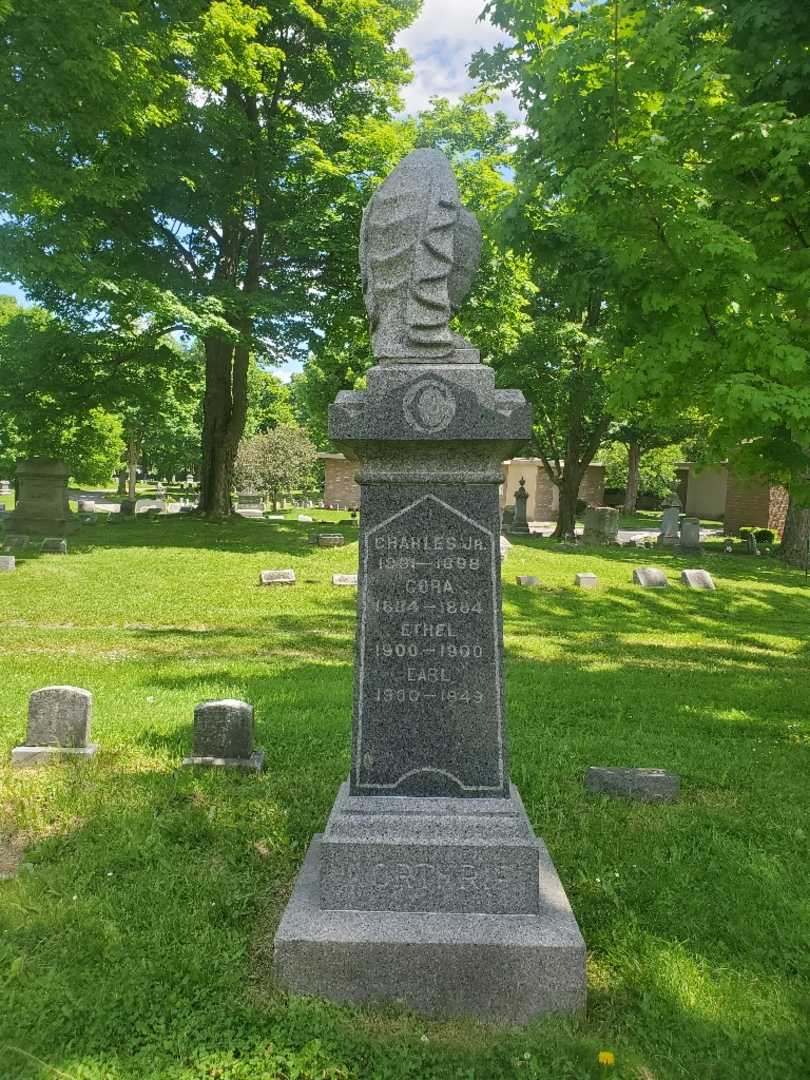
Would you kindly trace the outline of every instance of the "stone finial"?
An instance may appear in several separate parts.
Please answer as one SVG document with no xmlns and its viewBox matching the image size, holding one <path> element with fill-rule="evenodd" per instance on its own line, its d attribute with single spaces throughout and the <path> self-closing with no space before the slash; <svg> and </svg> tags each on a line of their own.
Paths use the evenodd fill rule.
<svg viewBox="0 0 810 1080">
<path fill-rule="evenodd" d="M 232 699 L 203 702 L 195 707 L 192 737 L 192 754 L 183 761 L 184 766 L 232 767 L 260 771 L 263 765 L 263 751 L 254 749 L 254 715 L 252 706 L 244 701 Z"/>
<path fill-rule="evenodd" d="M 71 686 L 50 686 L 34 691 L 29 698 L 28 721 L 26 745 L 17 747 L 12 750 L 11 762 L 13 766 L 36 765 L 59 756 L 92 757 L 98 746 L 89 742 L 92 707 L 92 694 L 84 689 Z"/>
<path fill-rule="evenodd" d="M 478 363 L 478 352 L 464 338 L 448 329 L 451 318 L 459 310 L 477 272 L 481 248 L 481 230 L 474 216 L 462 206 L 457 184 L 447 158 L 439 150 L 423 148 L 407 154 L 371 198 L 363 214 L 359 252 L 364 297 L 371 328 L 373 354 L 376 360 L 408 363 L 431 362 Z"/>
</svg>

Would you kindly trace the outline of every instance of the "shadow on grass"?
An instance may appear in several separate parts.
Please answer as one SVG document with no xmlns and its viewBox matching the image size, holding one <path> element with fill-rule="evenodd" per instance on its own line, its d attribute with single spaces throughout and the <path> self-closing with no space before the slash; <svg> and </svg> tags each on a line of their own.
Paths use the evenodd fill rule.
<svg viewBox="0 0 810 1080">
<path fill-rule="evenodd" d="M 124 549 L 134 547 L 160 547 L 186 548 L 253 553 L 272 551 L 293 553 L 299 556 L 315 554 L 323 550 L 307 543 L 307 536 L 319 532 L 339 532 L 345 536 L 347 544 L 356 543 L 358 532 L 357 525 L 337 524 L 331 521 L 303 523 L 290 519 L 271 521 L 235 517 L 223 523 L 214 523 L 186 515 L 173 515 L 143 522 L 136 518 L 84 527 L 70 541 L 71 552 L 88 552 L 100 549 Z"/>
</svg>

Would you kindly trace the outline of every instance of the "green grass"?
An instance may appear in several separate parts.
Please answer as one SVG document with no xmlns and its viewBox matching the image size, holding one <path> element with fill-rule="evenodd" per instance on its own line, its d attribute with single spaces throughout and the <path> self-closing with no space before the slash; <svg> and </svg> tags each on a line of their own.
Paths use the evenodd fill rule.
<svg viewBox="0 0 810 1080">
<path fill-rule="evenodd" d="M 549 1019 L 509 1032 L 474 1023 L 429 1023 L 391 1008 L 353 1009 L 277 994 L 269 977 L 274 928 L 312 833 L 321 829 L 349 762 L 354 595 L 329 586 L 330 574 L 355 568 L 357 546 L 326 550 L 309 547 L 294 510 L 287 521 L 210 525 L 183 518 L 84 527 L 68 555 L 21 558 L 16 572 L 0 578 L 0 868 L 21 858 L 16 876 L 0 883 L 0 1077 L 87 1080 L 243 1080 L 247 1078 L 469 1080 L 590 1078 L 772 1080 L 810 1076 L 808 1021 L 808 750 L 810 746 L 810 588 L 776 561 L 708 554 L 701 561 L 717 580 L 716 594 L 642 591 L 629 584 L 633 565 L 660 564 L 674 581 L 687 561 L 666 551 L 561 549 L 541 539 L 516 540 L 505 566 L 504 606 L 512 769 L 535 829 L 546 839 L 588 944 L 588 1010 L 581 1018 Z M 11 772 L 7 752 L 24 738 L 27 693 L 53 682 L 83 685 L 95 694 L 94 734 L 103 747 L 93 763 Z M 267 767 L 262 777 L 180 772 L 176 765 L 189 747 L 193 705 L 206 698 L 234 696 L 253 702 Z M 587 764 L 656 765 L 682 774 L 683 797 L 673 806 L 646 806 L 585 795 L 582 779 Z M 259 589 L 259 569 L 294 566 L 300 583 L 293 589 Z M 577 570 L 594 570 L 602 586 L 596 594 L 573 590 Z M 542 589 L 518 589 L 517 573 L 538 574 Z M 617 1056 L 611 1071 L 596 1064 L 600 1049 Z M 341 520 L 345 514 L 314 511 L 318 520 Z"/>
</svg>

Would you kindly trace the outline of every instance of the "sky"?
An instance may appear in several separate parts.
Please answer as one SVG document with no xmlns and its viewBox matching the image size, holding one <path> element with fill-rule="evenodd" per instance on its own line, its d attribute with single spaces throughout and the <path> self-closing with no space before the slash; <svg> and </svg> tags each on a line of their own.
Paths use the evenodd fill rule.
<svg viewBox="0 0 810 1080">
<path fill-rule="evenodd" d="M 490 48 L 499 42 L 507 40 L 497 28 L 478 19 L 486 0 L 423 0 L 422 12 L 416 21 L 398 37 L 397 43 L 409 51 L 413 60 L 413 81 L 403 91 L 406 112 L 415 112 L 428 107 L 431 96 L 441 96 L 454 100 L 476 85 L 466 72 L 472 54 L 480 48 Z M 274 370 L 286 382 L 302 365 L 293 361 Z M 498 104 L 517 119 L 518 112 L 515 100 L 506 94 Z M 24 303 L 26 297 L 17 286 L 0 283 L 0 293 L 11 294 Z"/>
<path fill-rule="evenodd" d="M 398 44 L 408 49 L 413 59 L 414 80 L 403 92 L 407 112 L 414 112 L 428 107 L 430 96 L 441 96 L 455 99 L 476 85 L 466 72 L 472 54 L 482 48 L 487 49 L 508 40 L 502 32 L 487 21 L 480 21 L 479 17 L 486 0 L 423 0 L 422 12 L 418 19 L 398 37 Z M 505 97 L 501 105 L 513 116 L 517 116 L 517 108 L 512 97 Z"/>
</svg>

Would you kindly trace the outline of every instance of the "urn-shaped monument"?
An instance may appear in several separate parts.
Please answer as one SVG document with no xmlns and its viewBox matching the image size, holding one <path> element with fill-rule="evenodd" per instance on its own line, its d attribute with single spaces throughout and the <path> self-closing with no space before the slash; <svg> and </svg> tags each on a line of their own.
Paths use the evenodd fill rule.
<svg viewBox="0 0 810 1080">
<path fill-rule="evenodd" d="M 340 789 L 323 833 L 314 837 L 276 936 L 274 967 L 279 983 L 297 992 L 350 1001 L 396 1000 L 427 1016 L 469 1016 L 516 1022 L 546 1011 L 576 1010 L 585 1004 L 584 943 L 545 845 L 535 835 L 508 770 L 502 640 L 499 489 L 502 463 L 531 437 L 531 413 L 520 391 L 495 389 L 494 373 L 449 325 L 472 283 L 480 252 L 479 226 L 463 206 L 447 159 L 434 149 L 409 154 L 374 195 L 363 218 L 360 265 L 376 363 L 368 372 L 365 392 L 342 391 L 330 409 L 330 437 L 355 462 L 362 493 L 351 774 Z"/>
</svg>

